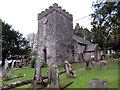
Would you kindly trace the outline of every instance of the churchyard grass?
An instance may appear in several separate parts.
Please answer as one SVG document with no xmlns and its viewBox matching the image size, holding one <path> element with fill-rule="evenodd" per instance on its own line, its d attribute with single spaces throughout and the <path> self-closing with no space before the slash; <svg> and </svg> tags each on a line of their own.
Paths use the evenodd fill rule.
<svg viewBox="0 0 120 90">
<path fill-rule="evenodd" d="M 34 75 L 34 68 L 28 67 L 29 68 L 24 68 L 12 71 L 9 72 L 9 76 L 12 77 L 14 77 L 16 75 L 22 74 L 20 75 L 26 75 L 23 77 L 14 79 L 6 81 L 3 81 L 3 85 L 5 85 L 13 82 L 27 80 L 32 79 Z M 76 64 L 72 64 L 72 65 L 74 69 L 79 68 L 84 66 L 84 64 L 78 63 L 74 63 Z M 47 72 L 49 67 L 44 67 L 42 71 L 42 73 L 45 77 L 47 74 Z M 58 67 L 59 72 L 65 71 L 63 67 Z M 1 82 L 0 86 L 2 84 Z"/>
<path fill-rule="evenodd" d="M 16 70 L 9 72 L 9 76 L 11 77 L 15 77 L 15 75 L 20 75 L 18 74 L 25 75 L 24 77 L 16 78 L 11 80 L 5 81 L 3 81 L 3 85 L 4 85 L 14 82 L 19 81 L 28 80 L 33 78 L 34 70 L 33 68 L 27 67 L 29 68 L 25 68 Z"/>
<path fill-rule="evenodd" d="M 72 63 L 72 68 L 75 69 L 81 68 L 85 67 L 85 63 L 74 63 L 73 65 Z"/>
<path fill-rule="evenodd" d="M 77 75 L 77 78 L 67 78 L 65 74 L 60 75 L 60 86 L 63 87 L 73 81 L 73 83 L 69 86 L 66 88 L 89 88 L 89 81 L 96 78 L 99 79 L 101 79 L 106 80 L 109 88 L 117 88 L 118 86 L 118 65 L 117 61 L 113 60 L 115 61 L 109 61 L 108 64 L 108 69 L 106 70 L 81 70 L 74 73 Z M 29 67 L 30 68 L 16 70 L 9 74 L 11 76 L 17 75 L 20 74 L 25 74 L 25 76 L 20 78 L 12 79 L 14 80 L 5 81 L 2 83 L 6 84 L 17 81 L 20 81 L 32 79 L 34 75 L 34 69 Z M 74 63 L 73 65 L 72 63 L 72 66 L 74 69 L 81 68 L 85 67 L 85 65 L 83 62 L 82 64 L 78 63 Z M 48 67 L 44 67 L 46 68 L 43 68 L 43 75 L 47 75 L 47 73 Z M 32 86 L 29 84 L 27 85 L 25 85 L 17 88 L 26 88 Z M 65 70 L 64 69 L 63 67 L 59 67 L 58 69 L 60 72 Z"/>
<path fill-rule="evenodd" d="M 65 76 L 61 76 L 60 78 L 61 82 L 61 86 L 62 86 L 66 83 L 67 85 L 67 81 L 71 82 L 71 81 L 75 82 L 66 88 L 89 88 L 89 81 L 96 78 L 98 79 L 102 79 L 107 81 L 107 84 L 109 88 L 118 88 L 118 65 L 117 61 L 111 61 L 109 62 L 108 63 L 108 69 L 106 70 L 82 70 L 78 72 L 75 72 L 75 73 L 77 77 L 78 78 L 68 78 Z"/>
</svg>

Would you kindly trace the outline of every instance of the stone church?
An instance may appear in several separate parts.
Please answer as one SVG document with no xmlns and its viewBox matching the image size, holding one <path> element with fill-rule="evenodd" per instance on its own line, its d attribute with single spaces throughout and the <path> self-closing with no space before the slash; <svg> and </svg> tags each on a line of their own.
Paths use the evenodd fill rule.
<svg viewBox="0 0 120 90">
<path fill-rule="evenodd" d="M 71 14 L 64 9 L 61 8 L 63 7 L 57 6 L 59 5 L 55 3 L 47 9 L 38 14 L 38 31 L 37 36 L 38 34 L 37 43 L 38 55 L 37 64 L 41 62 L 46 65 L 50 66 L 53 64 L 57 65 L 58 66 L 64 64 L 64 61 L 73 62 L 78 62 L 82 59 L 89 59 L 91 54 L 93 54 L 97 60 L 98 58 L 99 60 L 100 55 L 99 53 L 98 46 L 97 44 L 93 44 L 90 42 L 84 39 L 74 35 L 73 32 L 73 18 L 72 14 Z"/>
</svg>

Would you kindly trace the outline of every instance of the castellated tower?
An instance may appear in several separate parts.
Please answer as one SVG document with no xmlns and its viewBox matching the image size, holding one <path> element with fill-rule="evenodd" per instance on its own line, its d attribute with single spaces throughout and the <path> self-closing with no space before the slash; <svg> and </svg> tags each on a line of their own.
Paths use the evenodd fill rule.
<svg viewBox="0 0 120 90">
<path fill-rule="evenodd" d="M 63 65 L 65 60 L 66 61 L 71 62 L 73 59 L 73 47 L 72 43 L 73 27 L 73 19 L 72 15 L 65 11 L 67 10 L 63 9 L 59 6 L 56 3 L 52 5 L 54 6 L 50 6 L 49 9 L 47 9 L 38 14 L 38 46 L 38 55 L 37 64 L 39 68 L 39 63 L 41 62 L 46 65 L 51 66 L 51 64 L 59 65 Z"/>
</svg>

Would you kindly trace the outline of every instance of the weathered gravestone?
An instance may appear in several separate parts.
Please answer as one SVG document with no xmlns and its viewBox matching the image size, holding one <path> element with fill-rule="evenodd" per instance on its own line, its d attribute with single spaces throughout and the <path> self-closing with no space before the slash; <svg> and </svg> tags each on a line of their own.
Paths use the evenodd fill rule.
<svg viewBox="0 0 120 90">
<path fill-rule="evenodd" d="M 97 69 L 97 61 L 92 60 L 90 63 L 91 69 Z"/>
<path fill-rule="evenodd" d="M 92 62 L 91 60 L 89 64 L 91 65 L 86 65 L 86 67 L 90 68 L 88 67 L 90 66 L 91 69 L 107 69 L 107 62 L 104 60 L 100 61 L 96 61 L 92 60 Z"/>
<path fill-rule="evenodd" d="M 59 72 L 58 71 L 54 65 L 53 65 L 49 68 L 48 73 L 48 88 L 54 88 L 59 89 L 60 88 L 59 81 Z"/>
<path fill-rule="evenodd" d="M 10 68 L 14 69 L 15 67 L 16 62 L 15 64 L 16 60 L 13 60 L 12 65 L 12 67 Z"/>
<path fill-rule="evenodd" d="M 75 73 L 74 73 L 70 64 L 66 61 L 65 60 L 65 64 L 64 69 L 65 67 L 67 77 L 76 77 Z"/>
<path fill-rule="evenodd" d="M 96 89 L 101 90 L 108 90 L 108 87 L 106 81 L 97 79 L 94 79 L 90 81 L 89 84 L 90 90 L 98 90 Z"/>
<path fill-rule="evenodd" d="M 87 70 L 91 70 L 90 64 L 90 60 L 87 60 L 85 61 L 86 65 L 85 69 Z"/>
<path fill-rule="evenodd" d="M 5 64 L 3 68 L 2 73 L 3 76 L 2 77 L 6 79 L 7 77 L 8 79 L 8 63 L 6 58 L 5 60 Z"/>
<path fill-rule="evenodd" d="M 107 62 L 104 60 L 101 61 L 97 63 L 98 65 L 98 69 L 107 69 Z"/>
<path fill-rule="evenodd" d="M 34 71 L 34 75 L 32 83 L 32 85 L 34 89 L 38 88 L 42 88 L 46 87 L 46 83 L 43 81 L 42 72 L 42 63 L 40 59 L 40 62 L 36 62 L 35 65 L 35 67 L 39 65 L 39 67 L 35 68 Z M 39 60 L 39 55 L 38 58 Z"/>
</svg>

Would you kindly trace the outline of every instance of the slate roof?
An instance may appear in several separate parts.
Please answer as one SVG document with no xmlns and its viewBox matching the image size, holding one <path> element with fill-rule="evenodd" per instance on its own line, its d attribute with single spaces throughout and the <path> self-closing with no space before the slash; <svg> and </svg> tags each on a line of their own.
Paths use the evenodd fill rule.
<svg viewBox="0 0 120 90">
<path fill-rule="evenodd" d="M 91 51 L 95 51 L 95 50 L 97 46 L 97 44 L 88 44 L 85 51 L 87 52 Z"/>
<path fill-rule="evenodd" d="M 84 45 L 93 44 L 91 42 L 87 40 L 82 38 L 75 35 L 73 35 L 73 39 L 75 40 L 81 44 L 86 44 Z"/>
<path fill-rule="evenodd" d="M 85 53 L 86 52 L 91 51 L 95 51 L 95 50 L 97 46 L 97 44 L 94 44 L 87 40 L 83 38 L 79 37 L 75 35 L 73 35 L 73 39 L 79 43 L 85 45 L 86 45 Z"/>
</svg>

